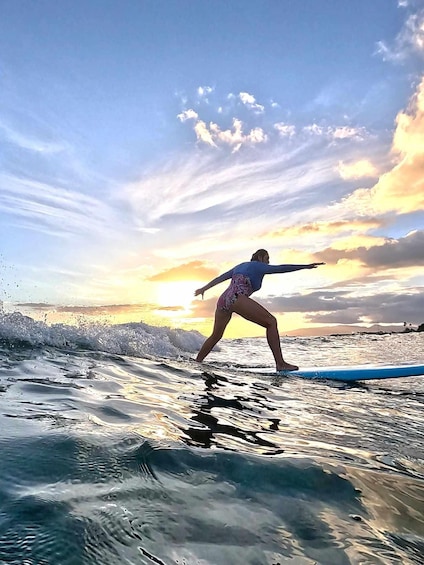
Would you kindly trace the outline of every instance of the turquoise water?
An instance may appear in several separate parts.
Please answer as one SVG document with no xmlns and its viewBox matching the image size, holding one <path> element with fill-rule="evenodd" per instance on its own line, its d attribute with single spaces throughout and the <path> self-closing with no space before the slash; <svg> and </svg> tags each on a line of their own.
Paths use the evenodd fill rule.
<svg viewBox="0 0 424 565">
<path fill-rule="evenodd" d="M 284 564 L 422 564 L 424 552 L 424 376 L 353 384 L 313 381 L 272 375 L 272 360 L 264 339 L 225 340 L 204 366 L 190 360 L 203 339 L 198 334 L 138 324 L 118 326 L 52 327 L 15 314 L 0 316 L 0 563 L 15 564 Z M 380 336 L 365 335 L 281 339 L 288 360 L 305 365 L 423 363 L 423 333 Z M 270 374 L 260 372 L 269 366 Z"/>
</svg>

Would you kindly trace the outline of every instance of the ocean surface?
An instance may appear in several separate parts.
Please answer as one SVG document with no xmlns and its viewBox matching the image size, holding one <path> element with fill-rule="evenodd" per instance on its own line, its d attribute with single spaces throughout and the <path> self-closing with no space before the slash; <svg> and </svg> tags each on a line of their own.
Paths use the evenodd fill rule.
<svg viewBox="0 0 424 565">
<path fill-rule="evenodd" d="M 219 351 L 214 351 L 203 366 L 192 360 L 203 339 L 197 332 L 152 327 L 146 324 L 51 326 L 16 313 L 0 314 L 0 563 L 22 565 L 130 564 L 270 565 L 423 564 L 424 554 L 424 376 L 347 384 L 275 375 L 272 358 L 264 338 L 223 340 Z M 281 339 L 286 359 L 301 366 L 424 363 L 424 333 L 380 335 L 358 335 Z"/>
</svg>

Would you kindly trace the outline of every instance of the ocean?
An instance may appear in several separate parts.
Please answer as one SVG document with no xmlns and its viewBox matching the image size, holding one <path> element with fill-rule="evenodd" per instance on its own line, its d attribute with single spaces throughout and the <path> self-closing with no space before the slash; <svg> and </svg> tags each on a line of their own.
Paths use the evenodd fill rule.
<svg viewBox="0 0 424 565">
<path fill-rule="evenodd" d="M 0 313 L 0 563 L 17 565 L 148 564 L 278 565 L 423 564 L 424 558 L 424 377 L 350 383 L 304 380 L 296 377 L 276 375 L 270 350 L 263 338 L 224 339 L 203 365 L 192 360 L 204 338 L 198 332 L 155 327 L 140 323 L 116 325 L 88 324 L 50 326 L 17 313 Z M 424 333 L 377 335 L 360 334 L 305 338 L 281 337 L 285 359 L 301 366 L 424 363 Z"/>
</svg>

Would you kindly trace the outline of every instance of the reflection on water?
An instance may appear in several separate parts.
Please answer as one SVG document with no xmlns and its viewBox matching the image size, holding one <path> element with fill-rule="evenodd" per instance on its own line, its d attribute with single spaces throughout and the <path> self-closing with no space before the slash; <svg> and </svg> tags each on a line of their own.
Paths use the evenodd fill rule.
<svg viewBox="0 0 424 565">
<path fill-rule="evenodd" d="M 186 360 L 147 360 L 79 350 L 33 349 L 3 349 L 0 359 L 0 563 L 25 564 L 147 563 L 276 564 L 290 561 L 297 564 L 406 564 L 421 563 L 424 547 L 424 486 L 422 413 L 424 384 L 420 378 L 364 384 L 316 382 L 246 372 L 247 365 L 206 367 Z"/>
</svg>

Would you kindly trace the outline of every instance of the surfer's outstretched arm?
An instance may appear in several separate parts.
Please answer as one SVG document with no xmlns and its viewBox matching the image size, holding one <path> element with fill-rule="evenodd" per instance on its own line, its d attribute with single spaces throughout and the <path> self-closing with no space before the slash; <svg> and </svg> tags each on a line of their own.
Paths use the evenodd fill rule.
<svg viewBox="0 0 424 565">
<path fill-rule="evenodd" d="M 292 272 L 305 269 L 313 269 L 321 265 L 323 265 L 326 263 L 318 262 L 320 263 L 302 264 L 293 264 L 271 265 L 263 265 L 262 267 L 265 274 L 281 273 L 285 273 Z"/>
<path fill-rule="evenodd" d="M 233 269 L 230 270 L 217 277 L 204 286 L 196 290 L 194 294 L 197 296 L 201 294 L 203 298 L 204 291 L 205 292 L 214 286 L 221 283 L 222 282 L 231 278 L 233 273 Z"/>
</svg>

